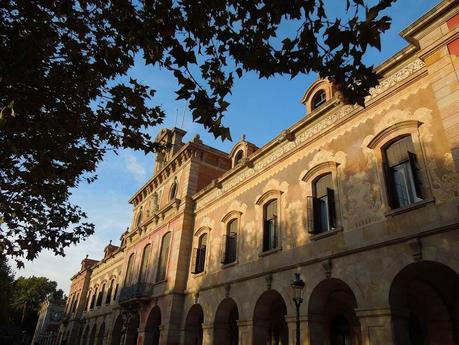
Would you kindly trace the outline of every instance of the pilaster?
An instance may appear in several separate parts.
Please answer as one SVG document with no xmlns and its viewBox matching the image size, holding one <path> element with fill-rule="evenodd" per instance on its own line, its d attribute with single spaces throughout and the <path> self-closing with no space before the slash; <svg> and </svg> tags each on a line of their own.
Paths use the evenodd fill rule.
<svg viewBox="0 0 459 345">
<path fill-rule="evenodd" d="M 397 315 L 392 313 L 390 308 L 383 307 L 385 308 L 359 309 L 355 310 L 356 314 L 359 319 L 361 328 L 362 345 L 393 345 L 392 326 L 392 317 Z"/>
</svg>

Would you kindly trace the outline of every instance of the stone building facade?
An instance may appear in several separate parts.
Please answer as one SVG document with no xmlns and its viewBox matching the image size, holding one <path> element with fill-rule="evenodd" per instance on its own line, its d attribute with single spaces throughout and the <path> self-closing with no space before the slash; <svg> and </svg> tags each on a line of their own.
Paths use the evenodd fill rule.
<svg viewBox="0 0 459 345">
<path fill-rule="evenodd" d="M 31 344 L 34 345 L 56 345 L 58 336 L 60 322 L 61 322 L 64 312 L 64 308 L 65 302 L 58 299 L 58 301 L 48 298 L 41 303 L 40 308 L 38 312 L 38 318 L 37 323 Z"/>
<path fill-rule="evenodd" d="M 162 130 L 157 140 L 168 144 L 168 149 L 157 157 L 153 175 L 130 200 L 134 207 L 132 224 L 121 237 L 121 246 L 107 245 L 102 261 L 84 259 L 80 272 L 73 276 L 64 320 L 60 330 L 60 344 L 85 345 L 119 344 L 220 345 L 295 345 L 296 313 L 290 282 L 298 272 L 305 283 L 303 302 L 300 306 L 301 344 L 306 345 L 459 345 L 459 2 L 444 0 L 401 33 L 409 45 L 377 68 L 384 78 L 367 98 L 365 108 L 345 104 L 331 82 L 319 80 L 309 87 L 302 100 L 306 108 L 306 116 L 259 149 L 243 138 L 229 154 L 206 145 L 197 137 L 186 143 L 181 129 Z"/>
</svg>

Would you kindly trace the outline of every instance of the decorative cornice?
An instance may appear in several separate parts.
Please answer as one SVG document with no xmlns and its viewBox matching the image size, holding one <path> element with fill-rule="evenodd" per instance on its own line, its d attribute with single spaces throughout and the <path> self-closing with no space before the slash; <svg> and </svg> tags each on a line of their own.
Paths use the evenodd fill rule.
<svg viewBox="0 0 459 345">
<path fill-rule="evenodd" d="M 256 155 L 251 161 L 253 165 L 252 169 L 242 168 L 239 173 L 221 177 L 220 180 L 222 187 L 218 189 L 212 188 L 208 188 L 204 193 L 199 193 L 196 199 L 196 208 L 199 209 L 215 200 L 219 198 L 224 194 L 238 186 L 257 174 L 273 165 L 277 161 L 307 142 L 320 135 L 326 130 L 345 120 L 355 112 L 363 109 L 359 106 L 343 105 L 338 104 L 335 109 L 314 118 L 301 120 L 299 124 L 296 124 L 289 130 L 295 134 L 294 142 L 285 140 L 273 146 L 269 143 L 263 148 L 259 149 Z M 367 103 L 393 88 L 397 85 L 425 67 L 425 63 L 421 59 L 416 59 L 388 77 L 381 81 L 379 86 L 370 90 L 370 94 L 366 99 Z M 304 124 L 304 129 L 297 129 L 303 122 Z"/>
</svg>

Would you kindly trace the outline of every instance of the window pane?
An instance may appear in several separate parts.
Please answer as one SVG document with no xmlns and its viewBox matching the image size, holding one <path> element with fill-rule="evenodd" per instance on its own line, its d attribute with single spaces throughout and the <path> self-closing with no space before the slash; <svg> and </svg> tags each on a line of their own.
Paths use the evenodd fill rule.
<svg viewBox="0 0 459 345">
<path fill-rule="evenodd" d="M 207 243 L 207 234 L 205 234 L 201 236 L 199 242 L 199 247 L 205 247 Z"/>
<path fill-rule="evenodd" d="M 399 165 L 392 168 L 393 179 L 396 196 L 398 207 L 403 207 L 408 205 L 414 202 L 414 193 L 412 185 L 412 178 L 410 173 L 410 169 L 408 163 L 404 163 Z"/>
</svg>

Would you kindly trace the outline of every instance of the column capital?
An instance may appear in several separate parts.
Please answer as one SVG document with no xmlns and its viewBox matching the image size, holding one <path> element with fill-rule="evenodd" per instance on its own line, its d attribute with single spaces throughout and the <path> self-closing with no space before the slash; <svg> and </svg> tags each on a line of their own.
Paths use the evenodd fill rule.
<svg viewBox="0 0 459 345">
<path fill-rule="evenodd" d="M 202 329 L 212 329 L 214 328 L 214 324 L 212 323 L 202 323 Z"/>
<path fill-rule="evenodd" d="M 236 323 L 238 326 L 239 327 L 245 327 L 243 326 L 249 327 L 253 326 L 253 320 L 237 320 Z"/>
<path fill-rule="evenodd" d="M 296 315 L 287 315 L 284 317 L 287 323 L 292 323 L 296 322 Z M 302 322 L 306 322 L 309 321 L 309 317 L 306 315 L 300 315 L 299 319 L 301 323 Z"/>
</svg>

